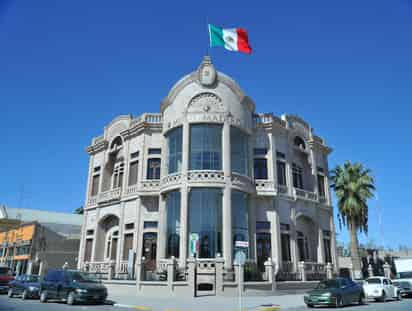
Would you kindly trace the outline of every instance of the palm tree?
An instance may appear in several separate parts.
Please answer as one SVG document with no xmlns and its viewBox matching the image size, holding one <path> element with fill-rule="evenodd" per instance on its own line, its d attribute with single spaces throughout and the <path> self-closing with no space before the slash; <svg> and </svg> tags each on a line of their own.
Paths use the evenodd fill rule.
<svg viewBox="0 0 412 311">
<path fill-rule="evenodd" d="M 368 234 L 368 199 L 373 198 L 375 189 L 374 180 L 369 169 L 365 169 L 361 163 L 352 163 L 348 161 L 342 166 L 337 166 L 331 173 L 332 185 L 330 186 L 334 189 L 338 202 L 338 217 L 340 226 L 344 225 L 349 228 L 351 240 L 351 254 L 353 270 L 355 277 L 361 277 L 361 260 L 359 254 L 358 232 Z"/>
</svg>

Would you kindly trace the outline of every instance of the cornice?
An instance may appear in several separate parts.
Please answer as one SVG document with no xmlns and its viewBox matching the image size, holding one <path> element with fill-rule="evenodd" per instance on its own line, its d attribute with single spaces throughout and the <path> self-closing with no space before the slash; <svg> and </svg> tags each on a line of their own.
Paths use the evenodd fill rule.
<svg viewBox="0 0 412 311">
<path fill-rule="evenodd" d="M 107 149 L 109 144 L 108 141 L 104 140 L 103 140 L 86 148 L 86 152 L 90 155 L 93 155 L 99 152 Z"/>
</svg>

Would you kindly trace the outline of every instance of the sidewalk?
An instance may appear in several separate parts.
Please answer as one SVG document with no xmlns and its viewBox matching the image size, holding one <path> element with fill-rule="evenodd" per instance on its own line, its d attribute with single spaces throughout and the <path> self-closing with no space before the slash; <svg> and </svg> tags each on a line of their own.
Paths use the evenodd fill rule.
<svg viewBox="0 0 412 311">
<path fill-rule="evenodd" d="M 132 308 L 143 311 L 234 311 L 239 311 L 239 301 L 238 297 L 225 297 L 207 296 L 195 298 L 139 296 L 138 297 L 136 287 L 131 285 L 124 286 L 106 285 L 108 289 L 109 295 L 108 299 L 114 302 L 115 306 Z M 276 305 L 280 306 L 280 310 L 285 310 L 288 308 L 294 308 L 304 306 L 303 297 L 303 292 L 296 293 L 280 291 L 278 296 L 271 296 L 249 297 L 251 296 L 242 297 L 242 310 L 252 311 L 265 310 L 265 304 L 268 311 L 269 311 L 268 305 Z"/>
</svg>

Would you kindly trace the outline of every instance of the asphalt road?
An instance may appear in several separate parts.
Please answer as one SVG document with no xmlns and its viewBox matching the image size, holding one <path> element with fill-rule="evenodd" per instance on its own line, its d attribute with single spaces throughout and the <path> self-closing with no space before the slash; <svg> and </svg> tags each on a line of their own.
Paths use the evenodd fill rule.
<svg viewBox="0 0 412 311">
<path fill-rule="evenodd" d="M 19 298 L 9 298 L 5 295 L 0 295 L 0 311 L 67 311 L 72 310 L 110 311 L 121 311 L 123 310 L 128 311 L 134 309 L 121 308 L 108 305 L 79 305 L 71 306 L 58 302 L 49 302 L 45 304 L 41 303 L 37 300 L 26 300 L 24 301 Z M 362 306 L 348 306 L 341 309 L 344 311 L 388 311 L 386 310 L 395 311 L 412 311 L 412 299 L 405 299 L 400 302 L 395 301 L 383 303 L 372 303 Z M 314 310 L 304 307 L 283 310 L 287 311 L 303 311 Z M 316 310 L 336 310 L 336 308 L 327 308 L 323 307 Z M 224 311 L 236 311 L 234 310 L 221 310 Z M 192 311 L 190 310 L 178 310 L 181 311 Z M 157 311 L 157 310 L 146 310 L 149 311 Z M 258 311 L 256 310 L 249 310 L 252 311 Z M 161 311 L 165 310 L 158 310 Z"/>
</svg>

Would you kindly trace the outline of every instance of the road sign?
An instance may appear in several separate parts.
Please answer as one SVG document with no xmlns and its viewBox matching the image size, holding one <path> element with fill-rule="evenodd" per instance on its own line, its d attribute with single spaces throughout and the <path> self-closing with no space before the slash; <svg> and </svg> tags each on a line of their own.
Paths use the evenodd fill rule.
<svg viewBox="0 0 412 311">
<path fill-rule="evenodd" d="M 189 242 L 190 248 L 190 253 L 191 257 L 194 257 L 196 253 L 197 255 L 199 252 L 199 234 L 195 233 L 191 233 L 190 236 L 190 240 L 189 238 L 190 244 Z"/>
</svg>

